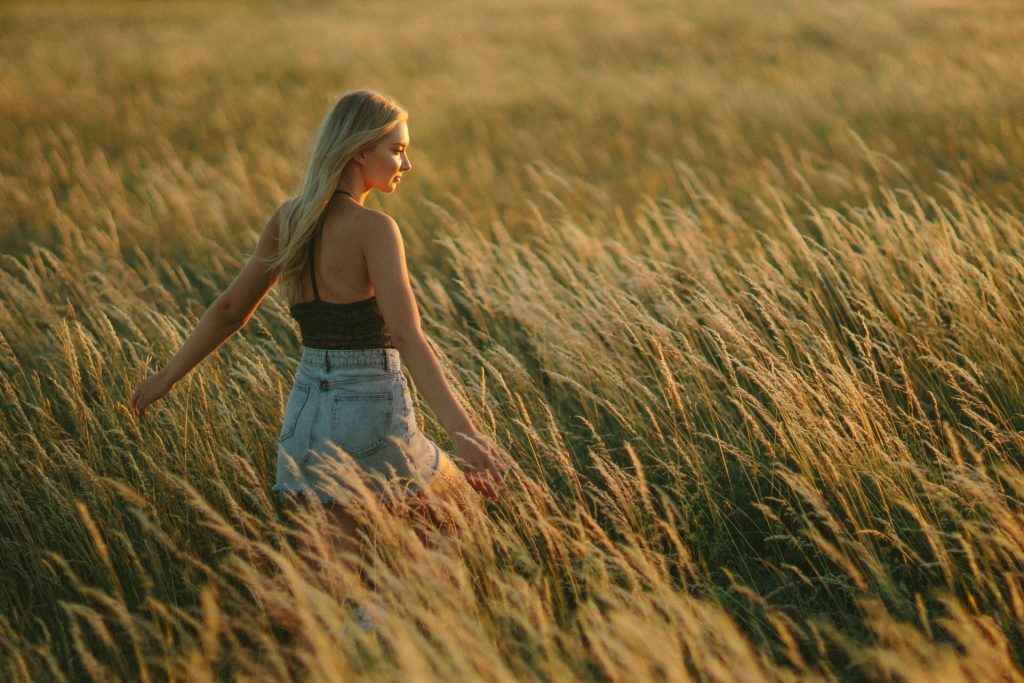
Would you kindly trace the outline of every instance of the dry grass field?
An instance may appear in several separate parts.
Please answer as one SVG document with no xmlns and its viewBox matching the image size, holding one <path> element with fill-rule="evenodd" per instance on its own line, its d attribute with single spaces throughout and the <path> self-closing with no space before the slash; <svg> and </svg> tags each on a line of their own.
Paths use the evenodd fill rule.
<svg viewBox="0 0 1024 683">
<path fill-rule="evenodd" d="M 1024 5 L 1013 0 L 519 0 L 380 2 L 0 2 L 0 679 L 12 681 L 392 680 L 397 681 L 1024 681 Z M 295 191 L 315 126 L 338 94 L 360 86 L 388 92 L 410 111 L 412 169 L 396 194 L 369 200 L 400 223 L 425 327 L 474 420 L 518 462 L 509 495 L 471 515 L 453 535 L 365 509 L 366 547 L 355 566 L 323 539 L 324 519 L 289 516 L 271 496 L 276 437 L 300 346 L 297 329 L 276 292 L 240 332 L 136 422 L 127 401 L 136 382 L 163 364 L 244 261 L 275 206 Z M 346 598 L 373 599 L 385 609 L 374 633 L 358 629 Z M 444 432 L 421 400 L 423 428 L 444 445 Z M 282 628 L 282 609 L 301 627 Z"/>
</svg>

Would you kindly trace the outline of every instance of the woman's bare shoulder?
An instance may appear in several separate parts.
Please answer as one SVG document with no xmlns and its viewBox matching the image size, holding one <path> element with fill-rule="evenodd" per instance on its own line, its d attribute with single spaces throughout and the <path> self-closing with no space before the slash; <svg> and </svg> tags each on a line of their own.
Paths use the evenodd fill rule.
<svg viewBox="0 0 1024 683">
<path fill-rule="evenodd" d="M 388 214 L 381 211 L 370 209 L 362 223 L 360 233 L 364 246 L 369 247 L 373 245 L 377 248 L 393 249 L 397 247 L 401 249 L 402 238 L 400 229 L 397 222 Z"/>
<path fill-rule="evenodd" d="M 298 199 L 298 196 L 291 196 L 284 199 L 278 207 L 276 211 L 276 215 L 282 216 L 286 214 L 293 206 Z"/>
<path fill-rule="evenodd" d="M 398 226 L 396 221 L 385 212 L 367 207 L 359 207 L 358 211 L 352 216 L 352 224 L 361 241 L 366 244 L 382 233 L 398 233 Z"/>
<path fill-rule="evenodd" d="M 276 239 L 280 232 L 281 225 L 284 221 L 286 216 L 297 199 L 297 197 L 288 197 L 276 208 L 265 229 Z"/>
<path fill-rule="evenodd" d="M 365 225 L 369 227 L 375 227 L 379 228 L 395 226 L 397 227 L 397 223 L 390 215 L 385 212 L 373 209 L 366 209 Z"/>
<path fill-rule="evenodd" d="M 286 197 L 277 207 L 274 211 L 269 221 L 274 224 L 279 224 L 297 199 L 297 197 Z"/>
</svg>

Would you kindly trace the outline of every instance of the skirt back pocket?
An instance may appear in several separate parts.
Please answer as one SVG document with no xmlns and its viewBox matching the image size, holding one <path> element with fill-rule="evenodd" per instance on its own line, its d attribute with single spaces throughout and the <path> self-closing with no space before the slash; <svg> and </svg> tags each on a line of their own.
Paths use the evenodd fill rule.
<svg viewBox="0 0 1024 683">
<path fill-rule="evenodd" d="M 334 398 L 331 419 L 331 437 L 334 442 L 355 458 L 365 458 L 384 448 L 388 442 L 387 438 L 392 415 L 394 401 L 392 392 L 363 394 L 339 395 Z"/>
</svg>

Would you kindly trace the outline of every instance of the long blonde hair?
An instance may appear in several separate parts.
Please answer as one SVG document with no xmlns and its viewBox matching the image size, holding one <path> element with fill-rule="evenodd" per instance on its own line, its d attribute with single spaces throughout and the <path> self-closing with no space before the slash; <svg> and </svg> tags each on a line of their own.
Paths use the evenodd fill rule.
<svg viewBox="0 0 1024 683">
<path fill-rule="evenodd" d="M 325 209 L 337 186 L 343 171 L 350 160 L 360 151 L 377 143 L 395 126 L 408 118 L 407 112 L 390 97 L 371 90 L 356 90 L 344 94 L 333 106 L 319 126 L 298 195 L 284 211 L 278 237 L 279 248 L 277 256 L 266 261 L 273 268 L 280 268 L 280 284 L 287 302 L 293 302 L 301 294 L 301 280 L 308 266 L 308 249 L 322 220 Z"/>
</svg>

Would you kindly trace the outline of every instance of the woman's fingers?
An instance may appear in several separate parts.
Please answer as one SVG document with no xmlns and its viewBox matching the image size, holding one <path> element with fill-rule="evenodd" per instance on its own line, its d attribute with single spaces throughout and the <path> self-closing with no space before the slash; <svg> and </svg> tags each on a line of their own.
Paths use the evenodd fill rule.
<svg viewBox="0 0 1024 683">
<path fill-rule="evenodd" d="M 141 396 L 141 392 L 140 387 L 137 387 L 131 398 L 131 403 L 133 411 L 137 416 L 141 416 L 142 412 L 140 404 Z"/>
<path fill-rule="evenodd" d="M 507 492 L 508 488 L 504 478 L 505 474 L 511 469 L 511 465 L 506 460 L 493 443 L 489 444 L 489 466 L 490 472 L 494 479 L 496 487 L 502 492 Z"/>
<path fill-rule="evenodd" d="M 139 382 L 132 397 L 132 404 L 137 414 L 142 416 L 154 401 L 166 395 L 169 390 L 174 386 L 174 382 L 169 381 L 162 371 L 152 375 Z"/>
<path fill-rule="evenodd" d="M 488 485 L 492 491 L 504 493 L 508 491 L 502 477 L 502 471 L 498 468 L 498 463 L 494 458 L 490 458 L 487 463 L 487 467 L 482 474 Z"/>
<path fill-rule="evenodd" d="M 473 487 L 486 497 L 491 500 L 497 499 L 499 493 L 506 493 L 507 489 L 500 477 L 495 471 L 485 466 L 483 469 L 471 468 L 467 468 L 466 473 L 467 479 Z"/>
<path fill-rule="evenodd" d="M 147 407 L 151 401 L 148 395 L 148 388 L 149 380 L 147 379 L 140 383 L 137 387 L 134 395 L 132 401 L 136 411 L 140 416 L 144 414 Z"/>
<path fill-rule="evenodd" d="M 477 488 L 479 492 L 485 496 L 489 500 L 497 500 L 498 496 L 496 492 L 487 484 L 483 482 L 478 480 Z"/>
<path fill-rule="evenodd" d="M 490 500 L 494 500 L 497 496 L 491 487 L 479 477 L 475 471 L 469 470 L 464 473 L 471 487 L 476 490 Z"/>
<path fill-rule="evenodd" d="M 150 405 L 169 391 L 170 387 L 165 382 L 161 375 L 158 373 L 149 377 L 138 384 L 131 399 L 132 407 L 138 417 L 144 416 Z"/>
<path fill-rule="evenodd" d="M 465 474 L 472 487 L 491 500 L 497 499 L 499 493 L 506 493 L 508 489 L 502 475 L 511 467 L 505 461 L 494 442 L 488 436 L 478 433 L 460 433 L 458 436 L 466 440 L 455 445 Z M 472 445 L 467 448 L 464 442 Z"/>
<path fill-rule="evenodd" d="M 491 454 L 494 463 L 502 476 L 511 469 L 511 465 L 505 458 L 496 448 L 492 448 Z"/>
</svg>

